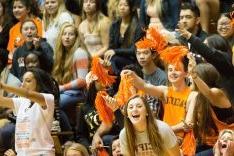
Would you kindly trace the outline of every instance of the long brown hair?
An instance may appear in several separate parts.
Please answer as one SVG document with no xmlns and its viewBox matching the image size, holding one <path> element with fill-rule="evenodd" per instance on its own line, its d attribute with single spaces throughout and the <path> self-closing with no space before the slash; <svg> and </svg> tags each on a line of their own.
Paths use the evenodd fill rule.
<svg viewBox="0 0 234 156">
<path fill-rule="evenodd" d="M 72 67 L 73 61 L 73 57 L 74 53 L 79 46 L 79 40 L 78 33 L 76 27 L 72 24 L 67 22 L 63 24 L 58 35 L 54 55 L 54 61 L 55 59 L 52 75 L 53 73 L 54 78 L 57 80 L 59 84 L 63 84 L 68 82 L 72 80 L 73 75 L 72 71 L 73 71 Z M 64 31 L 66 27 L 71 27 L 73 28 L 76 35 L 76 40 L 73 46 L 67 51 L 66 52 L 65 48 L 62 43 L 62 36 Z"/>
<path fill-rule="evenodd" d="M 211 115 L 211 104 L 207 98 L 199 92 L 197 97 L 196 100 L 196 105 L 194 111 L 194 121 L 196 121 L 194 126 L 194 130 L 195 134 L 198 139 L 198 141 L 202 143 L 204 141 L 202 137 L 202 135 L 210 134 L 212 131 L 216 133 L 218 133 L 217 129 Z M 215 87 L 219 89 L 218 84 L 220 79 L 220 75 L 216 69 L 215 68 L 215 67 L 208 63 L 201 63 L 196 66 L 196 69 L 195 69 L 199 77 L 211 88 Z M 195 89 L 197 88 L 195 85 Z"/>
<path fill-rule="evenodd" d="M 160 154 L 165 153 L 165 149 L 163 145 L 164 145 L 163 141 L 160 134 L 156 123 L 155 124 L 155 120 L 149 106 L 146 101 L 145 97 L 139 95 L 135 95 L 129 99 L 125 107 L 124 108 L 124 115 L 125 113 L 124 122 L 124 126 L 126 130 L 126 132 L 127 148 L 131 156 L 135 156 L 136 153 L 135 152 L 137 148 L 136 145 L 136 136 L 135 131 L 133 125 L 130 120 L 127 116 L 127 108 L 130 101 L 134 99 L 139 98 L 143 101 L 145 107 L 148 114 L 147 118 L 146 116 L 147 126 L 147 132 L 149 140 L 150 143 L 155 153 Z"/>
</svg>

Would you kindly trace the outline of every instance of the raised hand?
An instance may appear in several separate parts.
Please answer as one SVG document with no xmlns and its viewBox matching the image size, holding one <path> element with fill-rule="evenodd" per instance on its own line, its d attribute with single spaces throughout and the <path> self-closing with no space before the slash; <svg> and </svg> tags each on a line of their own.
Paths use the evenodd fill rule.
<svg viewBox="0 0 234 156">
<path fill-rule="evenodd" d="M 178 29 L 174 29 L 181 34 L 179 35 L 181 36 L 187 39 L 187 40 L 190 39 L 191 35 L 192 37 L 192 33 L 191 33 L 182 26 L 182 24 L 178 23 L 177 27 L 178 25 Z"/>
<path fill-rule="evenodd" d="M 189 53 L 188 52 L 187 57 L 189 60 L 188 68 L 188 72 L 193 79 L 196 78 L 197 75 L 195 71 L 196 63 L 195 57 L 191 54 L 193 53 Z"/>
</svg>

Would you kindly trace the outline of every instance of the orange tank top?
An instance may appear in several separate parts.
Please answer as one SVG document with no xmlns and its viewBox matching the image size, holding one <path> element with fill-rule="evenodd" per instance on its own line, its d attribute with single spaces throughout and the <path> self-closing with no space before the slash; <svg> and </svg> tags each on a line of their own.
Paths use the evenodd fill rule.
<svg viewBox="0 0 234 156">
<path fill-rule="evenodd" d="M 185 119 L 186 113 L 186 105 L 188 97 L 191 91 L 189 87 L 187 87 L 182 91 L 175 91 L 171 86 L 170 88 L 169 86 L 168 91 L 166 98 L 166 102 L 164 104 L 164 112 L 163 121 L 164 121 L 171 126 L 175 125 L 179 123 L 183 120 Z M 183 137 L 183 133 L 179 134 L 179 133 L 175 135 L 178 135 L 182 137 Z"/>
<path fill-rule="evenodd" d="M 215 125 L 217 128 L 218 132 L 222 131 L 224 129 L 229 129 L 234 130 L 234 123 L 230 124 L 228 124 L 219 120 L 216 115 L 212 108 L 210 108 L 211 112 L 211 115 Z M 211 146 L 215 146 L 214 145 L 216 142 L 218 138 L 218 133 L 213 133 L 213 135 L 211 134 L 208 136 L 203 136 L 204 143 Z"/>
</svg>

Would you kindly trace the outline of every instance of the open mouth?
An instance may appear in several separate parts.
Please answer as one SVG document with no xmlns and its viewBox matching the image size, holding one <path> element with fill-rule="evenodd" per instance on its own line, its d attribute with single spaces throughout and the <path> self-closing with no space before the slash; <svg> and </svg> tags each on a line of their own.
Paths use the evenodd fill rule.
<svg viewBox="0 0 234 156">
<path fill-rule="evenodd" d="M 222 144 L 222 148 L 227 148 L 227 144 Z"/>
<path fill-rule="evenodd" d="M 139 115 L 133 115 L 131 116 L 135 119 L 137 119 L 141 116 Z"/>
</svg>

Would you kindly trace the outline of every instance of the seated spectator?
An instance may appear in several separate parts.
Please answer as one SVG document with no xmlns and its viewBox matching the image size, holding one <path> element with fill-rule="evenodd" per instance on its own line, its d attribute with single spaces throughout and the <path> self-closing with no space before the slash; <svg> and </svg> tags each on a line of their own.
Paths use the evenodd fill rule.
<svg viewBox="0 0 234 156">
<path fill-rule="evenodd" d="M 165 123 L 159 120 L 155 120 L 146 101 L 142 96 L 136 95 L 129 99 L 129 100 L 124 108 L 124 115 L 125 113 L 124 122 L 125 122 L 124 129 L 120 133 L 120 142 L 121 152 L 124 156 L 128 156 L 143 155 L 147 153 L 147 155 L 168 155 L 179 156 L 180 152 L 179 147 L 176 140 L 177 140 L 175 135 L 169 126 Z"/>
<path fill-rule="evenodd" d="M 234 130 L 225 129 L 223 130 L 219 133 L 219 137 L 213 149 L 214 155 L 215 156 L 230 156 L 234 155 Z"/>
<path fill-rule="evenodd" d="M 10 30 L 9 36 L 9 40 L 7 48 L 10 53 L 9 55 L 10 63 L 11 63 L 14 51 L 25 42 L 24 37 L 22 37 L 22 26 L 21 26 L 23 21 L 29 18 L 32 19 L 35 24 L 37 28 L 37 36 L 41 37 L 42 35 L 42 22 L 39 18 L 39 14 L 40 12 L 36 2 L 34 1 L 36 0 L 13 0 L 13 12 L 14 16 L 18 21 L 18 23 L 13 26 Z"/>
<path fill-rule="evenodd" d="M 7 2 L 8 4 L 7 0 L 0 0 L 0 9 L 1 7 L 0 16 L 0 22 L 1 20 L 0 25 L 0 48 L 5 49 L 6 49 L 8 44 L 9 38 L 9 33 L 10 29 L 13 25 L 13 21 L 7 11 L 8 11 L 7 8 Z"/>
<path fill-rule="evenodd" d="M 120 146 L 120 141 L 119 136 L 115 136 L 112 140 L 111 146 L 112 156 L 122 156 Z"/>
<path fill-rule="evenodd" d="M 51 71 L 52 70 L 53 62 L 53 51 L 49 44 L 47 43 L 45 39 L 38 37 L 38 30 L 37 26 L 32 19 L 28 19 L 24 21 L 23 20 L 21 27 L 22 38 L 25 40 L 25 43 L 21 46 L 17 48 L 13 56 L 13 62 L 11 71 L 14 75 L 20 79 L 21 79 L 25 71 L 25 64 L 24 59 L 25 55 L 34 50 L 42 52 L 46 57 L 44 57 L 44 62 L 47 62 L 44 64 L 47 64 L 47 71 Z"/>
<path fill-rule="evenodd" d="M 229 13 L 225 13 L 227 14 L 222 14 L 218 20 L 217 27 L 217 31 L 219 35 L 226 39 L 229 44 L 229 45 L 232 50 L 232 63 L 234 66 L 234 23 L 232 23 L 232 19 L 233 17 L 231 17 Z M 232 15 L 234 16 L 234 14 Z"/>
<path fill-rule="evenodd" d="M 56 52 L 55 50 L 57 38 L 60 31 L 62 25 L 67 22 L 72 24 L 74 23 L 73 19 L 71 15 L 66 9 L 64 2 L 64 0 L 45 0 L 44 4 L 43 21 L 44 27 L 44 32 L 45 32 L 44 36 L 47 40 L 50 45 L 53 49 L 56 54 Z"/>
<path fill-rule="evenodd" d="M 118 20 L 113 22 L 111 28 L 110 27 L 109 44 L 109 49 L 105 52 L 104 57 L 104 59 L 110 61 L 111 63 L 112 69 L 115 74 L 119 76 L 121 71 L 124 66 L 135 63 L 136 61 L 135 53 L 135 48 L 134 43 L 138 40 L 143 36 L 143 33 L 141 29 L 139 24 L 136 10 L 134 7 L 134 1 L 132 0 L 121 0 L 117 3 L 118 8 L 118 12 L 120 17 Z"/>
<path fill-rule="evenodd" d="M 79 27 L 79 32 L 82 44 L 87 50 L 91 55 L 92 57 L 97 56 L 103 57 L 104 54 L 108 48 L 109 36 L 109 30 L 111 22 L 106 16 L 101 13 L 101 1 L 99 0 L 84 0 L 83 3 L 83 12 L 85 16 L 85 18 L 81 23 Z"/>
<path fill-rule="evenodd" d="M 69 109 L 75 110 L 75 107 L 78 102 L 84 101 L 85 97 L 84 93 L 86 85 L 85 78 L 88 72 L 89 62 L 89 53 L 80 47 L 80 41 L 77 29 L 73 24 L 68 23 L 64 23 L 62 26 L 57 38 L 56 45 L 57 45 L 55 50 L 56 52 L 54 58 L 55 58 L 53 70 L 52 74 L 54 78 L 55 78 L 59 85 L 60 95 L 60 99 L 59 108 L 67 114 L 65 115 L 69 115 L 68 110 Z M 75 124 L 72 119 L 70 119 L 71 123 Z"/>
<path fill-rule="evenodd" d="M 182 3 L 181 7 L 180 16 L 179 24 L 185 29 L 191 33 L 195 36 L 196 36 L 202 41 L 204 41 L 206 39 L 207 35 L 207 33 L 202 30 L 200 22 L 200 14 L 199 10 L 195 4 L 193 4 L 186 2 L 188 3 Z M 196 53 L 197 53 L 194 49 L 192 45 L 188 44 L 187 40 L 186 40 L 183 38 L 179 38 L 180 42 L 185 45 L 189 48 L 191 52 Z"/>
<path fill-rule="evenodd" d="M 89 156 L 88 150 L 81 144 L 75 143 L 71 143 L 69 146 L 68 144 L 66 148 L 65 146 L 64 155 L 65 156 Z"/>
<path fill-rule="evenodd" d="M 10 148 L 14 148 L 14 137 L 15 125 L 14 121 L 8 119 L 9 115 L 13 114 L 12 113 L 12 109 L 4 108 L 6 107 L 1 107 L 0 110 L 0 153 L 5 153 L 3 152 Z M 3 49 L 0 49 L 0 65 L 1 79 L 0 81 L 7 84 L 7 85 L 15 87 L 20 87 L 21 85 L 21 83 L 19 79 L 17 78 L 12 74 L 10 72 L 7 66 L 8 58 L 8 51 Z M 0 89 L 0 95 L 3 97 L 13 97 L 14 95 L 13 93 L 7 92 L 2 89 Z"/>
<path fill-rule="evenodd" d="M 105 62 L 104 61 L 98 58 L 94 58 L 92 64 L 91 72 L 87 75 L 86 81 L 88 86 L 87 95 L 86 101 L 84 105 L 82 105 L 80 113 L 80 118 L 79 125 L 77 128 L 77 132 L 76 141 L 84 145 L 88 148 L 92 145 L 92 149 L 97 149 L 105 145 L 106 146 L 110 145 L 111 140 L 113 136 L 114 135 L 118 134 L 119 130 L 117 126 L 115 124 L 109 125 L 103 129 L 101 126 L 103 122 L 95 107 L 97 104 L 96 98 L 98 97 L 100 98 L 101 93 L 105 92 L 106 89 L 115 81 L 113 77 L 108 74 L 109 70 L 105 68 L 106 64 L 101 64 L 101 62 Z M 98 135 L 98 140 L 97 142 L 93 140 L 94 134 L 96 134 L 101 128 L 102 135 L 101 133 L 99 137 Z M 101 70 L 95 70 L 94 68 L 100 69 L 104 69 L 103 72 L 97 72 Z"/>
</svg>

